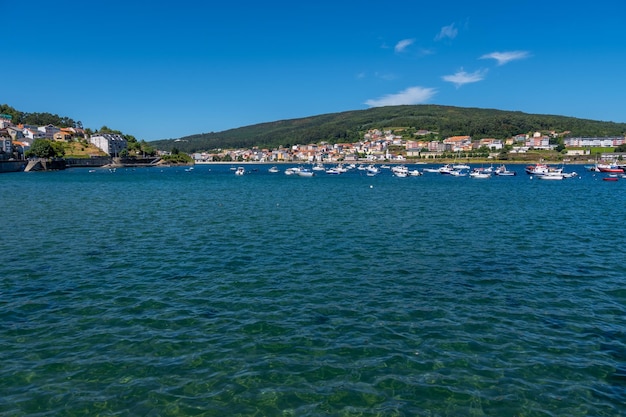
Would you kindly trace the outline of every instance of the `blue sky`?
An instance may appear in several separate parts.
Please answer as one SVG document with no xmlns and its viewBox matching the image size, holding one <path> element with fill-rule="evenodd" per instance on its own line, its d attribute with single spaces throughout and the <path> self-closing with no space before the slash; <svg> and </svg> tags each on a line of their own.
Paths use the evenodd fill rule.
<svg viewBox="0 0 626 417">
<path fill-rule="evenodd" d="M 373 1 L 259 2 L 232 0 L 224 2 L 172 1 L 34 1 L 25 3 L 1 1 L 5 54 L 0 71 L 3 81 L 0 102 L 26 112 L 48 112 L 70 117 L 95 130 L 104 125 L 148 141 L 224 130 L 253 124 L 394 104 L 430 104 L 501 109 L 626 123 L 626 3 L 622 0 L 603 0 L 582 4 L 531 0 L 501 4 L 480 1 L 468 2 Z"/>
</svg>

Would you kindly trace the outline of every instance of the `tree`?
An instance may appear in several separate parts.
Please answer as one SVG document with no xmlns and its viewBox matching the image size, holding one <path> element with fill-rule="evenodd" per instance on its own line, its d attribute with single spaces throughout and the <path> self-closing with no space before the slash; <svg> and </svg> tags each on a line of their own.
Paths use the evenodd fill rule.
<svg viewBox="0 0 626 417">
<path fill-rule="evenodd" d="M 27 157 L 32 157 L 30 156 L 41 158 L 54 158 L 56 155 L 55 150 L 53 146 L 51 141 L 46 139 L 36 139 L 33 143 L 31 147 L 27 152 Z"/>
<path fill-rule="evenodd" d="M 51 145 L 53 149 L 54 153 L 54 157 L 61 158 L 65 156 L 65 148 L 63 144 L 63 143 L 52 141 Z"/>
</svg>

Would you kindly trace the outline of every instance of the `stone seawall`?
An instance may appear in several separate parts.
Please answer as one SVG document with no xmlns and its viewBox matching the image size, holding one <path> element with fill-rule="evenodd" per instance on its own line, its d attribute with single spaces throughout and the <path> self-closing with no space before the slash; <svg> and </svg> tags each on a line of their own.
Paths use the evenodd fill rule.
<svg viewBox="0 0 626 417">
<path fill-rule="evenodd" d="M 90 158 L 65 158 L 67 168 L 80 167 L 101 167 L 112 163 L 112 159 L 109 157 L 94 157 Z"/>
<path fill-rule="evenodd" d="M 25 172 L 38 171 L 59 170 L 63 170 L 66 168 L 66 164 L 65 160 L 61 159 L 55 159 L 51 160 L 45 159 L 38 159 L 36 160 L 29 160 L 27 165 L 24 170 Z"/>
<path fill-rule="evenodd" d="M 26 166 L 28 161 L 24 160 L 19 160 L 21 161 L 0 161 L 0 173 L 7 172 L 19 172 L 24 170 Z"/>
</svg>

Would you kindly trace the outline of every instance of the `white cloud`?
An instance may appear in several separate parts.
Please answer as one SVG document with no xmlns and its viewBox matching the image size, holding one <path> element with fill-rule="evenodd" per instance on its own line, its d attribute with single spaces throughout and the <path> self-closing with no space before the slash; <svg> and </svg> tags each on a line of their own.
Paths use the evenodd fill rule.
<svg viewBox="0 0 626 417">
<path fill-rule="evenodd" d="M 455 84 L 457 88 L 458 88 L 465 84 L 477 82 L 483 80 L 486 74 L 487 70 L 479 70 L 472 73 L 468 73 L 462 70 L 461 70 L 456 73 L 452 75 L 442 76 L 443 80 L 450 82 Z"/>
<path fill-rule="evenodd" d="M 512 51 L 508 52 L 495 52 L 481 56 L 480 59 L 495 59 L 499 65 L 503 65 L 511 61 L 516 60 L 527 58 L 530 54 L 526 51 Z"/>
<path fill-rule="evenodd" d="M 415 42 L 415 39 L 405 39 L 400 41 L 396 44 L 394 48 L 395 52 L 399 53 L 403 52 L 406 48 Z"/>
<path fill-rule="evenodd" d="M 458 30 L 455 26 L 453 22 L 451 25 L 446 26 L 442 27 L 439 33 L 435 38 L 437 41 L 448 38 L 450 39 L 454 39 L 457 35 L 458 34 Z"/>
<path fill-rule="evenodd" d="M 365 104 L 371 107 L 377 107 L 399 105 L 421 104 L 427 101 L 436 94 L 436 89 L 416 86 L 417 87 L 410 87 L 396 94 L 390 94 L 377 99 L 371 99 L 366 101 Z"/>
</svg>

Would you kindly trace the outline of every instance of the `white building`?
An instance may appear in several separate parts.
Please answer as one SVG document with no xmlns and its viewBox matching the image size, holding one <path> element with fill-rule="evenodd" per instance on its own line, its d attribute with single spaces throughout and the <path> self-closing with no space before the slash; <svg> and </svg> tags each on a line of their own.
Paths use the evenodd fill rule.
<svg viewBox="0 0 626 417">
<path fill-rule="evenodd" d="M 119 156 L 121 151 L 127 148 L 127 140 L 122 136 L 118 134 L 97 134 L 90 137 L 90 143 L 91 143 L 111 156 L 115 157 Z"/>
</svg>

